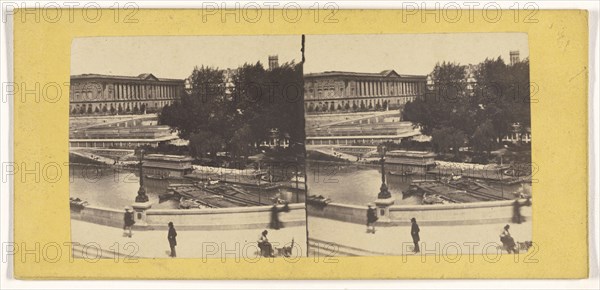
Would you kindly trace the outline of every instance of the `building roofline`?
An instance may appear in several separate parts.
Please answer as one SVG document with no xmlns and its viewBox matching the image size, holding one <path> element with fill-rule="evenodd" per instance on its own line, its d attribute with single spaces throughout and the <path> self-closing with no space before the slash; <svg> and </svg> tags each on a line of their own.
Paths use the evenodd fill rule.
<svg viewBox="0 0 600 290">
<path fill-rule="evenodd" d="M 331 77 L 336 76 L 359 77 L 381 78 L 390 77 L 395 77 L 396 75 L 400 78 L 426 79 L 427 75 L 416 75 L 400 74 L 392 70 L 384 70 L 384 71 L 377 73 L 354 72 L 340 71 L 328 71 L 316 73 L 312 73 L 304 74 L 305 79 L 306 78 Z"/>
<path fill-rule="evenodd" d="M 149 76 L 155 76 L 149 73 L 145 73 L 137 76 L 127 76 L 115 75 L 93 74 L 87 74 L 71 75 L 70 78 L 75 80 L 82 79 L 112 79 L 117 80 L 140 81 L 146 81 Z M 158 78 L 157 77 L 158 81 L 171 82 L 180 82 L 182 83 L 186 80 L 182 79 L 162 78 Z"/>
</svg>

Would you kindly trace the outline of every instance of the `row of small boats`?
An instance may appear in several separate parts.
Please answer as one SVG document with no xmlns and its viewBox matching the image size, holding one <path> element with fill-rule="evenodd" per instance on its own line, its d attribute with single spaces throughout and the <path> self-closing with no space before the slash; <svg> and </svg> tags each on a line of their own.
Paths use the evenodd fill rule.
<svg viewBox="0 0 600 290">
<path fill-rule="evenodd" d="M 76 198 L 70 197 L 70 207 L 73 208 L 77 209 L 81 209 L 89 205 L 90 204 L 86 201 L 79 199 L 81 198 Z"/>
</svg>

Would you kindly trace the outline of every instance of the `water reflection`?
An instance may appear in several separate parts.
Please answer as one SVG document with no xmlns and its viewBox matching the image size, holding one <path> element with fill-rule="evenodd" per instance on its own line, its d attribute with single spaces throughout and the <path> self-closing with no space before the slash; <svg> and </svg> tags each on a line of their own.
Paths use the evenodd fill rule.
<svg viewBox="0 0 600 290">
<path fill-rule="evenodd" d="M 377 166 L 370 166 L 351 164 L 333 164 L 324 162 L 312 161 L 307 161 L 307 175 L 308 195 L 320 195 L 331 198 L 332 202 L 336 202 L 357 205 L 364 205 L 375 200 L 379 191 L 381 184 L 381 169 Z M 395 200 L 395 204 L 399 204 L 412 205 L 421 204 L 422 198 L 417 196 L 411 196 L 403 199 L 402 191 L 407 190 L 413 179 L 424 179 L 426 176 L 394 176 L 387 174 L 386 179 L 389 190 Z"/>
<path fill-rule="evenodd" d="M 101 167 L 89 165 L 72 165 L 70 167 L 70 196 L 87 201 L 92 205 L 104 207 L 120 209 L 132 204 L 135 200 L 139 186 L 139 173 L 134 170 L 122 170 L 109 167 Z M 152 208 L 158 208 L 167 209 L 178 208 L 178 201 L 167 201 L 159 204 L 159 195 L 165 192 L 168 184 L 168 180 L 159 180 L 145 179 L 145 184 L 146 192 L 150 200 L 153 204 Z"/>
</svg>

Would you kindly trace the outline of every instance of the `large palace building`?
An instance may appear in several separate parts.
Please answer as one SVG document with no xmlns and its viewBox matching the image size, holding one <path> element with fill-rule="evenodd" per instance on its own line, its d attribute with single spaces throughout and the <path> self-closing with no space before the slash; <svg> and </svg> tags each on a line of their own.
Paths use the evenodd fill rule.
<svg viewBox="0 0 600 290">
<path fill-rule="evenodd" d="M 135 114 L 156 112 L 166 105 L 170 104 L 184 94 L 184 80 L 158 78 L 151 74 L 147 73 L 136 76 L 120 76 L 93 74 L 89 74 L 75 75 L 71 76 L 70 89 L 70 109 L 71 115 L 102 114 L 125 114 L 130 113 Z"/>
<path fill-rule="evenodd" d="M 379 73 L 364 73 L 331 71 L 320 73 L 304 74 L 305 98 L 305 113 L 312 114 L 338 112 L 350 112 L 379 111 L 399 108 L 406 103 L 425 94 L 427 75 L 401 75 L 392 70 L 386 70 Z"/>
</svg>

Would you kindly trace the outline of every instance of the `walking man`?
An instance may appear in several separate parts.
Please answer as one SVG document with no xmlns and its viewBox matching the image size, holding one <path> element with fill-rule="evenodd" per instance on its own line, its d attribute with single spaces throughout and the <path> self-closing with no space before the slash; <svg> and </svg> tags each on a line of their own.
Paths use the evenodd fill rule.
<svg viewBox="0 0 600 290">
<path fill-rule="evenodd" d="M 125 206 L 124 223 L 124 228 L 123 226 L 124 233 L 123 235 L 130 238 L 132 237 L 132 227 L 135 223 L 133 212 L 129 206 L 127 206 L 126 208 Z"/>
<path fill-rule="evenodd" d="M 420 229 L 417 223 L 415 218 L 414 217 L 410 219 L 412 224 L 411 229 L 411 235 L 413 240 L 414 246 L 414 253 L 419 253 L 420 251 L 419 245 L 420 237 L 419 235 Z"/>
<path fill-rule="evenodd" d="M 271 211 L 270 228 L 273 229 L 278 230 L 283 227 L 283 223 L 280 221 L 279 216 L 279 212 L 289 212 L 289 207 L 287 201 L 284 206 L 280 209 L 275 202 L 273 206 L 272 205 Z"/>
<path fill-rule="evenodd" d="M 170 255 L 172 257 L 176 257 L 176 251 L 175 246 L 176 248 L 177 243 L 176 239 L 177 233 L 172 222 L 169 222 L 168 225 L 169 228 L 168 233 L 168 240 L 170 247 L 171 252 Z"/>
<path fill-rule="evenodd" d="M 376 212 L 376 210 L 371 203 L 368 204 L 367 215 L 367 233 L 375 233 L 375 223 L 378 219 Z"/>
</svg>

